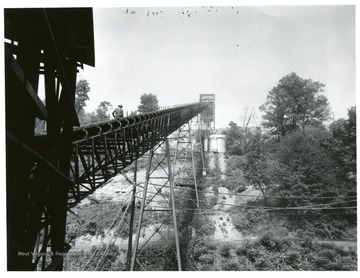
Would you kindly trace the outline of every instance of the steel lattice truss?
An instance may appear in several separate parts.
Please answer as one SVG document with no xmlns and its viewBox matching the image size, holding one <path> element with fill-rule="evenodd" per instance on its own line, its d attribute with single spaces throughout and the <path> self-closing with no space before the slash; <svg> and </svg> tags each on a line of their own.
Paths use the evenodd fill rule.
<svg viewBox="0 0 360 278">
<path fill-rule="evenodd" d="M 103 185 L 111 178 L 118 174 L 126 167 L 150 150 L 152 152 L 167 140 L 168 136 L 197 115 L 208 106 L 198 103 L 194 103 L 173 108 L 136 116 L 94 124 L 77 128 L 73 131 L 72 154 L 70 162 L 70 174 L 68 178 L 61 175 L 57 177 L 62 179 L 63 183 L 68 185 L 68 201 L 67 205 L 68 209 L 75 206 L 90 194 Z M 42 255 L 47 252 L 47 246 L 51 245 L 50 235 L 51 225 L 49 225 L 51 219 L 46 213 L 46 207 L 43 213 L 43 224 L 39 234 L 37 244 L 35 248 L 35 264 L 42 263 L 42 269 L 46 269 L 46 256 Z M 37 153 L 41 153 L 46 141 L 46 135 L 35 137 L 35 149 Z M 50 168 L 55 176 L 59 173 L 55 169 Z M 67 245 L 65 252 L 69 250 L 70 246 Z"/>
<path fill-rule="evenodd" d="M 68 206 L 71 207 L 77 204 L 85 197 L 93 192 L 108 180 L 145 153 L 160 143 L 165 141 L 167 137 L 181 126 L 206 108 L 204 104 L 194 103 L 196 104 L 187 105 L 155 112 L 128 118 L 118 121 L 111 121 L 107 122 L 80 128 L 74 131 L 73 152 L 71 163 L 71 167 L 70 178 L 72 182 L 69 192 L 69 199 Z"/>
<path fill-rule="evenodd" d="M 148 163 L 142 195 L 142 202 L 135 241 L 130 270 L 149 270 L 148 267 L 154 267 L 154 265 L 161 265 L 165 269 L 174 269 L 181 270 L 182 268 L 180 244 L 181 240 L 181 234 L 178 227 L 177 218 L 182 216 L 178 210 L 181 200 L 192 200 L 187 189 L 192 188 L 191 192 L 196 192 L 196 199 L 193 200 L 192 206 L 197 207 L 197 176 L 195 164 L 199 164 L 194 157 L 194 151 L 199 156 L 202 149 L 201 144 L 201 138 L 196 139 L 196 132 L 199 132 L 198 119 L 200 117 L 196 117 L 183 125 L 173 135 L 168 137 L 164 143 L 158 145 L 149 151 Z M 147 234 L 141 238 L 143 221 L 144 216 L 148 219 L 163 219 L 158 223 L 152 223 L 153 232 Z M 168 249 L 165 256 L 159 254 L 150 247 L 154 246 L 155 249 L 164 244 Z M 177 261 L 177 267 L 168 264 L 172 257 L 174 261 Z M 159 264 L 159 260 L 163 262 Z"/>
</svg>

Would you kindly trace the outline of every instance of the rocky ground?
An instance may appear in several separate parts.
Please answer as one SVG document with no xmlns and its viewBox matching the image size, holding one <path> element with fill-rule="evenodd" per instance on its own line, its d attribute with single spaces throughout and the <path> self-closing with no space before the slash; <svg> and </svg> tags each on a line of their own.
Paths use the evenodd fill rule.
<svg viewBox="0 0 360 278">
<path fill-rule="evenodd" d="M 213 234 L 209 239 L 213 241 L 220 242 L 242 241 L 246 238 L 235 228 L 228 211 L 235 206 L 240 206 L 254 200 L 255 196 L 260 196 L 261 193 L 250 187 L 241 194 L 234 194 L 224 187 L 219 187 L 217 190 L 215 203 L 211 205 L 208 217 L 215 229 Z M 111 179 L 103 186 L 87 198 L 82 201 L 77 207 L 72 210 L 78 218 L 87 217 L 92 214 L 101 214 L 100 205 L 108 203 L 121 205 L 124 210 L 129 202 L 133 186 L 131 182 L 134 179 L 132 171 L 128 171 L 125 175 L 118 175 Z M 117 226 L 110 228 L 104 227 L 102 233 L 96 233 L 91 234 L 87 233 L 78 235 L 71 243 L 72 247 L 71 252 L 89 251 L 95 246 L 113 244 L 123 249 L 127 249 L 128 237 L 117 237 Z M 155 232 L 159 224 L 154 218 L 151 222 L 144 226 L 141 232 L 140 244 L 152 236 L 152 241 L 159 241 L 163 240 L 164 234 L 172 234 L 172 228 L 165 225 L 162 228 L 162 235 Z M 138 204 L 141 200 L 146 172 L 145 168 L 137 171 L 137 180 L 139 184 L 136 196 Z M 210 155 L 209 166 L 214 167 L 217 159 L 222 172 L 224 173 L 226 165 L 225 158 L 222 154 Z M 203 189 L 202 195 L 205 201 L 214 200 L 215 188 L 210 185 Z M 169 206 L 165 199 L 159 195 L 153 199 L 150 206 L 157 207 Z M 152 177 L 157 178 L 161 178 L 164 174 L 163 169 L 159 169 L 153 172 Z M 157 189 L 153 186 L 149 185 L 148 190 L 148 196 L 154 195 Z M 169 189 L 165 187 L 161 190 L 163 194 L 168 194 Z M 70 216 L 70 221 L 73 221 L 74 216 Z M 132 240 L 135 241 L 135 233 Z M 129 227 L 123 227 L 125 230 Z M 103 217 L 111 217 L 107 215 Z"/>
</svg>

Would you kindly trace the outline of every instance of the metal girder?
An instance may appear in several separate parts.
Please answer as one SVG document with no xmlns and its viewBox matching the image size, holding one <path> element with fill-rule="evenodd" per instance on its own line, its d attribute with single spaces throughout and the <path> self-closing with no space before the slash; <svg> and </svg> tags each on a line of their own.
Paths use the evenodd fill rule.
<svg viewBox="0 0 360 278">
<path fill-rule="evenodd" d="M 158 144 L 165 141 L 167 137 L 185 123 L 205 109 L 206 105 L 198 103 L 191 104 L 131 117 L 90 125 L 77 128 L 73 131 L 73 150 L 71 164 L 70 178 L 74 184 L 69 193 L 68 207 L 72 207 L 79 203 L 80 201 L 100 187 L 108 180 L 116 175 L 121 171 Z M 43 136 L 38 136 L 38 145 L 40 149 L 43 141 Z"/>
<path fill-rule="evenodd" d="M 175 183 L 180 185 L 185 184 L 192 180 L 195 191 L 197 207 L 199 207 L 198 195 L 198 191 L 197 176 L 195 164 L 196 164 L 194 153 L 195 148 L 198 141 L 201 145 L 201 140 L 196 140 L 197 134 L 199 130 L 198 122 L 198 116 L 197 116 L 181 127 L 179 128 L 178 133 L 177 147 L 176 148 L 173 170 L 174 174 Z M 197 153 L 202 151 L 201 146 Z M 183 162 L 178 165 L 177 166 L 177 162 Z M 190 188 L 190 185 L 186 186 Z"/>
<path fill-rule="evenodd" d="M 135 242 L 134 243 L 134 250 L 132 250 L 132 256 L 130 268 L 131 271 L 142 269 L 146 271 L 146 260 L 143 262 L 144 253 L 150 241 L 158 239 L 157 235 L 168 243 L 177 260 L 177 270 L 182 271 L 181 256 L 177 223 L 173 178 L 172 173 L 172 162 L 170 158 L 170 151 L 169 138 L 164 143 L 158 145 L 150 150 L 146 172 L 143 191 Z M 161 223 L 156 226 L 154 232 L 140 242 L 140 237 L 144 216 L 153 214 L 160 215 L 165 218 Z M 162 233 L 162 232 L 165 227 L 173 227 L 173 237 L 170 242 Z M 154 207 L 154 202 L 163 204 L 160 210 Z M 157 174 L 151 178 L 152 174 L 157 170 Z M 175 243 L 175 250 L 170 246 Z"/>
<path fill-rule="evenodd" d="M 177 270 L 181 271 L 183 267 L 181 261 L 180 236 L 177 224 L 177 207 L 179 204 L 179 199 L 184 199 L 180 197 L 184 192 L 188 193 L 187 187 L 192 186 L 196 194 L 196 200 L 198 200 L 197 193 L 197 174 L 195 168 L 195 160 L 194 150 L 199 154 L 202 150 L 201 141 L 196 139 L 199 127 L 198 122 L 199 117 L 195 116 L 180 127 L 177 132 L 167 138 L 165 142 L 150 150 L 143 190 L 141 205 L 134 248 L 135 249 L 127 252 L 132 252 L 132 257 L 130 270 L 147 270 L 148 258 L 147 252 L 150 252 L 146 247 L 151 243 L 155 244 L 162 240 L 166 242 L 176 259 L 177 263 Z M 142 229 L 143 218 L 147 216 L 150 219 L 155 216 L 165 219 L 155 227 L 155 231 L 150 235 L 140 240 L 140 236 Z M 151 257 L 151 260 L 164 259 L 162 256 Z M 181 185 L 185 182 L 193 182 L 182 188 Z M 165 230 L 167 233 L 167 237 L 163 234 Z M 192 198 L 184 198 L 188 201 Z M 194 203 L 198 208 L 198 202 Z M 174 189 L 177 189 L 176 194 Z"/>
</svg>

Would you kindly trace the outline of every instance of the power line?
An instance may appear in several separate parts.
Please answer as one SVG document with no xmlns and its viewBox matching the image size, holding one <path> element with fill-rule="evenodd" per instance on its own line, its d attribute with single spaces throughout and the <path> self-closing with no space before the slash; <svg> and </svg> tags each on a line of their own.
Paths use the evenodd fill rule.
<svg viewBox="0 0 360 278">
<path fill-rule="evenodd" d="M 260 209 L 269 210 L 292 210 L 313 209 L 337 209 L 352 208 L 356 208 L 356 206 L 350 207 L 323 207 L 325 206 L 342 204 L 357 201 L 355 200 L 350 200 L 348 201 L 340 202 L 336 202 L 321 204 L 316 204 L 307 206 L 289 207 L 276 207 L 260 206 L 238 205 L 222 203 L 217 203 L 213 206 L 218 205 L 225 205 L 233 207 L 244 208 Z M 198 210 L 198 208 L 195 209 L 180 207 L 178 209 L 186 210 L 191 211 Z M 220 211 L 225 211 L 230 212 L 227 210 L 223 210 L 211 208 L 200 208 L 202 209 Z M 183 199 L 195 201 L 191 198 L 180 198 Z M 157 206 L 155 207 L 151 207 L 154 208 L 166 208 Z M 206 204 L 206 201 L 202 201 L 200 202 L 205 202 Z"/>
<path fill-rule="evenodd" d="M 118 212 L 111 224 L 109 226 L 108 230 L 110 230 L 116 221 L 118 217 L 122 211 L 122 207 Z M 84 245 L 85 241 L 86 241 L 89 239 L 84 237 L 84 238 L 80 244 L 75 247 L 79 248 Z M 131 192 L 128 192 L 127 196 L 125 198 L 125 203 L 128 198 L 130 193 Z M 99 232 L 100 231 L 100 227 L 99 229 L 98 227 L 95 233 Z M 91 239 L 95 236 L 91 236 L 90 239 Z"/>
<path fill-rule="evenodd" d="M 291 199 L 326 199 L 345 198 L 354 198 L 354 196 L 332 196 L 334 197 L 324 196 L 313 197 L 307 196 L 289 196 L 269 195 L 271 196 L 266 196 L 266 198 L 272 198 Z M 217 192 L 205 192 L 200 190 L 198 190 L 204 194 L 210 194 L 227 195 L 239 197 L 252 197 L 256 198 L 257 197 L 263 197 L 263 195 L 259 195 L 243 194 Z M 182 187 L 180 186 L 175 186 L 174 189 L 182 189 Z M 189 188 L 187 189 L 190 191 L 196 191 L 195 189 Z M 155 186 L 161 186 L 163 185 L 152 183 Z M 163 186 L 166 187 L 170 187 L 168 186 Z"/>
<path fill-rule="evenodd" d="M 273 207 L 257 206 L 241 205 L 237 205 L 225 203 L 219 203 L 217 202 L 213 205 L 221 205 L 235 207 L 244 208 L 261 209 L 265 211 L 273 211 L 278 210 L 276 211 L 283 210 L 283 211 L 290 210 L 335 210 L 352 209 L 356 209 L 356 206 L 350 207 L 324 207 L 330 205 L 342 204 L 350 202 L 356 201 L 356 199 L 353 200 L 346 201 L 340 202 L 336 202 L 321 204 L 314 205 L 310 206 L 292 207 Z M 198 208 L 192 209 L 190 208 L 180 207 L 176 210 L 185 211 L 192 211 L 196 214 L 208 214 L 207 210 L 208 211 L 221 212 L 232 212 L 225 209 L 203 208 Z M 168 207 L 158 206 L 152 206 L 151 208 L 155 210 L 169 209 Z M 155 195 L 148 201 L 154 200 L 152 199 L 157 195 L 169 197 L 159 192 L 156 193 L 149 192 L 147 193 Z M 175 196 L 176 199 L 189 200 L 194 202 L 197 200 L 190 198 Z M 121 211 L 121 209 L 111 224 L 109 230 L 115 222 Z M 89 261 L 93 258 L 96 252 L 97 252 L 98 248 L 97 249 L 92 256 Z M 206 201 L 199 200 L 199 202 L 204 203 L 209 203 Z M 101 260 L 108 249 L 102 254 Z M 183 189 L 181 194 L 187 190 L 181 188 L 177 189 Z M 126 198 L 128 200 L 129 192 Z M 127 210 L 130 204 L 128 203 Z M 125 211 L 122 220 L 126 213 Z M 121 220 L 120 223 L 116 229 L 117 229 L 121 223 Z M 195 212 L 199 210 L 202 212 Z M 87 265 L 83 268 L 85 269 Z"/>
<path fill-rule="evenodd" d="M 289 209 L 310 208 L 323 206 L 328 205 L 334 205 L 347 203 L 356 201 L 356 198 L 352 200 L 344 201 L 340 202 L 336 202 L 321 204 L 315 204 L 306 206 L 294 207 L 276 207 L 256 206 L 242 205 L 228 204 L 230 203 L 209 202 L 201 200 L 198 202 L 203 203 L 208 204 L 208 203 L 216 205 L 220 205 L 236 207 L 243 208 L 256 208 L 276 210 L 281 209 Z M 195 199 L 191 198 L 181 197 L 175 196 L 175 199 L 179 199 L 186 200 L 196 201 Z M 158 195 L 162 195 L 165 196 L 164 194 L 160 193 L 155 193 L 149 192 L 149 194 L 153 194 L 154 196 Z"/>
<path fill-rule="evenodd" d="M 98 261 L 98 262 L 94 270 L 95 271 L 96 271 L 100 263 L 104 257 L 105 255 L 108 251 L 111 245 L 115 245 L 116 239 L 117 241 L 117 237 L 118 236 L 114 235 L 114 240 L 112 244 L 109 243 L 107 247 Z M 121 219 L 115 230 L 119 230 L 119 226 L 120 227 L 122 228 L 126 214 L 127 214 L 129 208 L 130 208 L 132 204 L 133 203 L 129 202 Z M 135 186 L 136 188 L 136 185 Z"/>
<path fill-rule="evenodd" d="M 350 209 L 357 209 L 357 206 L 353 206 L 351 207 L 300 207 L 276 208 L 270 209 L 272 208 L 256 207 L 244 207 L 246 208 L 261 209 L 265 211 L 276 210 L 331 210 Z M 235 212 L 223 209 L 203 208 L 197 208 L 193 209 L 189 208 L 181 207 L 176 210 L 185 211 L 209 210 L 216 211 L 229 212 L 227 213 Z M 167 207 L 156 206 L 158 207 L 153 207 L 155 211 L 155 209 L 164 209 Z"/>
<path fill-rule="evenodd" d="M 95 251 L 94 251 L 92 255 L 87 262 L 82 270 L 83 272 L 86 269 L 91 260 L 92 260 L 99 249 L 102 243 L 104 242 L 105 238 L 106 237 L 103 237 L 100 243 L 97 247 Z M 108 233 L 109 231 L 110 233 L 110 230 L 113 225 L 116 221 L 117 217 L 119 216 L 122 211 L 122 207 L 121 207 L 118 213 L 109 227 Z M 125 211 L 122 218 L 123 219 L 126 214 L 126 211 Z M 131 191 L 130 190 L 128 194 L 127 198 L 129 195 L 130 192 L 131 194 Z M 128 205 L 128 207 L 130 203 L 131 205 L 131 202 L 129 202 Z M 121 219 L 120 222 L 121 224 Z"/>
</svg>

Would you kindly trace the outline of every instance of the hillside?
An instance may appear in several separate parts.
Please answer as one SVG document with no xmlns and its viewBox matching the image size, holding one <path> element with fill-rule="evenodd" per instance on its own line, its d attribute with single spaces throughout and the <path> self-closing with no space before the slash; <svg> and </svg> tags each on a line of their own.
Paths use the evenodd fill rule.
<svg viewBox="0 0 360 278">
<path fill-rule="evenodd" d="M 183 266 L 185 270 L 350 270 L 356 269 L 357 261 L 356 241 L 348 242 L 334 241 L 327 238 L 314 238 L 313 222 L 309 219 L 306 226 L 299 229 L 303 222 L 298 222 L 298 227 L 289 219 L 290 215 L 262 210 L 264 198 L 261 191 L 248 184 L 242 192 L 237 192 L 229 182 L 231 178 L 227 175 L 226 166 L 230 160 L 222 155 L 210 155 L 207 160 L 216 160 L 207 176 L 201 178 L 201 188 L 199 196 L 200 209 L 190 206 L 186 198 L 178 198 L 177 208 L 192 207 L 191 210 L 178 209 L 178 219 Z M 124 176 L 118 175 L 90 197 L 78 205 L 69 216 L 68 238 L 73 246 L 66 259 L 67 270 L 125 270 L 128 242 L 129 216 L 124 217 L 121 227 L 119 225 L 132 189 L 131 185 Z M 146 270 L 176 270 L 176 258 L 173 252 L 173 228 L 170 222 L 162 227 L 162 234 L 156 233 L 144 253 L 154 259 L 145 260 Z M 144 218 L 140 243 L 144 243 L 147 238 L 154 233 L 164 217 L 159 212 L 151 218 Z M 356 224 L 342 229 L 351 240 L 356 240 Z M 140 169 L 137 177 L 140 181 L 145 176 L 145 169 Z M 192 189 L 187 189 L 186 196 L 193 200 Z M 165 201 L 158 195 L 156 207 Z M 268 206 L 277 206 L 278 202 L 270 202 Z M 141 192 L 137 192 L 137 200 L 140 200 Z M 139 208 L 135 213 L 136 222 Z M 216 165 L 222 166 L 216 170 Z M 167 241 L 163 241 L 166 234 Z M 220 159 L 221 163 L 215 162 Z"/>
</svg>

